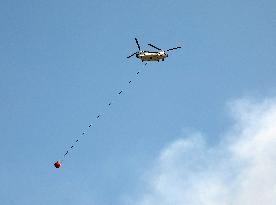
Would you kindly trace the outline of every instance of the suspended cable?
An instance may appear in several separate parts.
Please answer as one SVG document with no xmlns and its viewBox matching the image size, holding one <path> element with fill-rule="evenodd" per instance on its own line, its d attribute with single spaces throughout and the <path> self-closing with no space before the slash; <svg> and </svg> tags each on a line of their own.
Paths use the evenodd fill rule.
<svg viewBox="0 0 276 205">
<path fill-rule="evenodd" d="M 55 164 L 54 162 L 54 166 L 57 168 L 60 168 L 61 166 L 61 162 L 63 162 L 65 158 L 69 153 L 69 150 L 66 150 L 65 154 L 63 155 L 63 159 L 60 159 L 62 160 L 56 162 Z M 98 114 L 96 118 L 96 120 L 99 120 L 103 114 Z M 117 94 L 119 97 L 123 92 L 123 90 L 120 90 Z M 84 131 L 83 131 L 81 135 L 82 136 L 86 135 L 86 134 L 88 130 Z M 96 123 L 90 123 L 88 127 L 89 128 L 90 128 Z M 79 141 L 79 137 L 80 137 L 79 135 L 75 141 L 75 143 L 78 143 Z M 112 104 L 112 101 L 109 101 L 108 106 L 109 108 Z M 71 151 L 75 146 L 76 144 L 72 145 L 70 147 Z M 134 81 L 130 80 L 129 79 L 128 84 L 130 84 Z M 136 72 L 136 73 L 137 77 L 140 73 L 140 71 Z M 144 64 L 147 65 L 147 64 L 148 63 Z"/>
</svg>

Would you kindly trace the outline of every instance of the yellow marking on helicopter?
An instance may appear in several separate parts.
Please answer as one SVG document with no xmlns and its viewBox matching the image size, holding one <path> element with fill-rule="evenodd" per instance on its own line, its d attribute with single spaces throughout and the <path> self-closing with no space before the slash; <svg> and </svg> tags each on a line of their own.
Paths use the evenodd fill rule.
<svg viewBox="0 0 276 205">
<path fill-rule="evenodd" d="M 157 61 L 159 62 L 160 60 L 164 61 L 164 59 L 168 57 L 168 54 L 166 54 L 166 51 L 168 51 L 180 48 L 182 47 L 177 47 L 169 49 L 165 51 L 151 44 L 147 44 L 150 46 L 158 50 L 159 50 L 159 52 L 143 51 L 140 50 L 140 46 L 137 39 L 135 38 L 136 43 L 139 50 L 140 51 L 138 51 L 127 57 L 128 58 L 129 58 L 135 55 L 139 59 L 143 62 L 144 61 Z"/>
</svg>

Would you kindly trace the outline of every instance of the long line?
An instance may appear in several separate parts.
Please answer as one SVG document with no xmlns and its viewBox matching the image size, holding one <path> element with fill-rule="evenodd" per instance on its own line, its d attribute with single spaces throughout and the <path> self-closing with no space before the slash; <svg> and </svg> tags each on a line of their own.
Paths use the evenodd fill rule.
<svg viewBox="0 0 276 205">
<path fill-rule="evenodd" d="M 94 121 L 87 126 L 76 138 L 72 144 L 67 148 L 60 162 L 63 162 L 66 158 L 70 154 L 72 150 L 76 148 L 78 143 L 80 142 L 80 138 L 88 134 L 89 130 L 93 128 L 97 123 L 97 121 L 104 117 L 107 112 L 106 111 L 104 114 L 103 112 L 100 113 L 96 115 L 98 116 L 95 116 Z M 105 111 L 110 110 L 109 108 L 114 104 L 112 103 L 116 102 L 115 100 L 111 100 L 107 102 L 105 107 L 106 109 L 107 110 Z M 117 98 L 118 97 L 122 96 L 125 92 L 126 94 L 126 90 L 121 89 L 120 88 L 116 94 Z M 131 85 L 134 84 L 134 80 L 129 80 L 127 84 L 127 88 L 130 88 Z M 136 76 L 135 80 L 137 80 L 142 73 L 142 71 L 137 71 L 135 76 Z M 146 71 L 146 69 L 143 70 Z M 146 63 L 145 65 L 147 65 Z"/>
</svg>

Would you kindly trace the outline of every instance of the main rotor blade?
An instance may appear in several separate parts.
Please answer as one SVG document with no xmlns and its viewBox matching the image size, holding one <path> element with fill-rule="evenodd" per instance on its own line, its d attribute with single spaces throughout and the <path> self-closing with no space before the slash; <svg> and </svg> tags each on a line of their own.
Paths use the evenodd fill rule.
<svg viewBox="0 0 276 205">
<path fill-rule="evenodd" d="M 182 47 L 177 47 L 173 48 L 166 50 L 168 51 L 181 48 Z"/>
<path fill-rule="evenodd" d="M 151 44 L 147 44 L 150 46 L 158 50 L 162 51 L 163 50 Z"/>
<path fill-rule="evenodd" d="M 139 50 L 140 52 L 140 46 L 136 37 L 135 40 Z"/>
<path fill-rule="evenodd" d="M 136 54 L 138 52 L 136 52 L 131 55 L 126 58 L 129 58 Z"/>
</svg>

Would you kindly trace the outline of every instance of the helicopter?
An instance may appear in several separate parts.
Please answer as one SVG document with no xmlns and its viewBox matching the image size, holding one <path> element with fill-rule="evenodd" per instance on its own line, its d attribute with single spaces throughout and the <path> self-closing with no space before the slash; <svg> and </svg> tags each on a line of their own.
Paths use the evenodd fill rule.
<svg viewBox="0 0 276 205">
<path fill-rule="evenodd" d="M 164 61 L 164 59 L 168 57 L 168 54 L 166 52 L 177 49 L 181 48 L 182 47 L 177 47 L 169 49 L 166 50 L 166 51 L 159 48 L 151 44 L 147 44 L 150 46 L 158 50 L 158 52 L 150 51 L 142 51 L 138 42 L 137 38 L 135 38 L 136 43 L 139 50 L 139 51 L 136 52 L 127 57 L 128 58 L 129 58 L 135 55 L 139 60 L 140 58 L 142 62 L 145 61 L 157 61 L 159 62 L 160 60 Z"/>
</svg>

